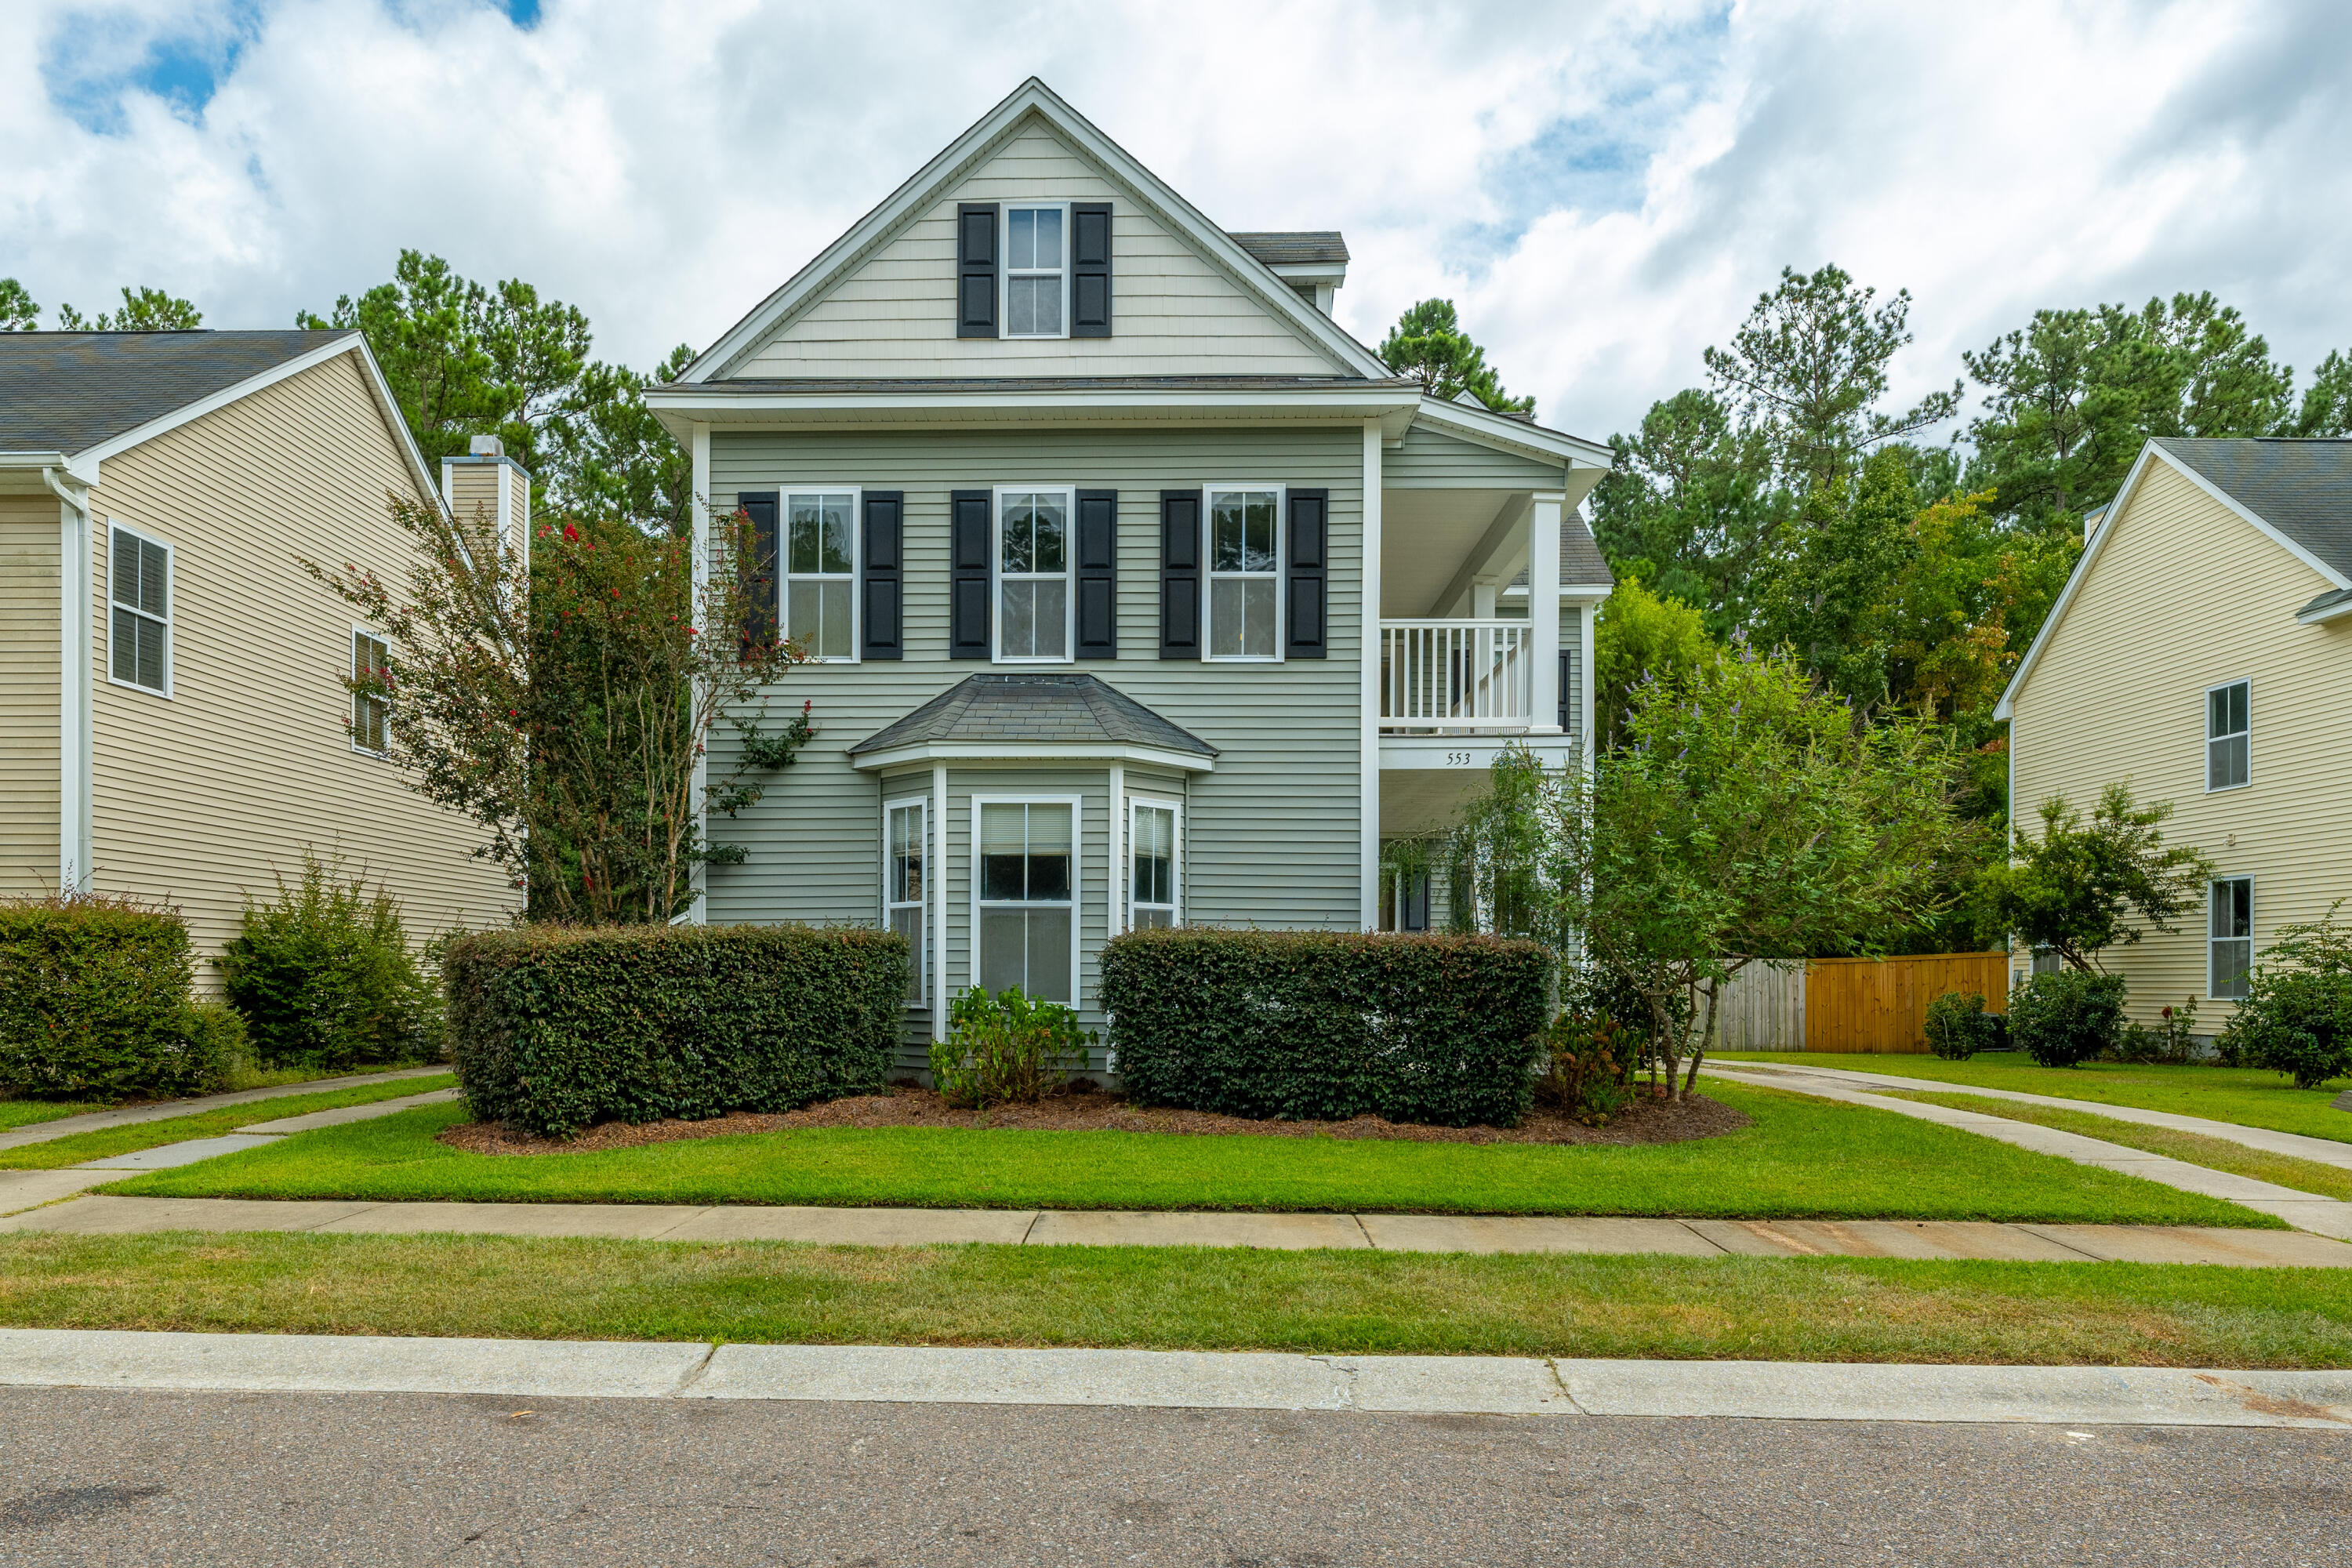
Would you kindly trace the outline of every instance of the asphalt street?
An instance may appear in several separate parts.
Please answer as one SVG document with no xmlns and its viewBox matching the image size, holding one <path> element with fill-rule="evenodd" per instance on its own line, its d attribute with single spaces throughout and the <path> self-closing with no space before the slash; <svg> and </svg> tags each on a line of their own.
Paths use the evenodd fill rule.
<svg viewBox="0 0 2352 1568">
<path fill-rule="evenodd" d="M 1767 1422 L 1727 1419 L 1524 1418 L 1146 1409 L 16 1389 L 0 1391 L 0 1560 L 12 1564 L 986 1564 L 1133 1563 L 1244 1568 L 1444 1563 L 2021 1563 L 2340 1565 L 2352 1556 L 2352 1432 Z"/>
</svg>

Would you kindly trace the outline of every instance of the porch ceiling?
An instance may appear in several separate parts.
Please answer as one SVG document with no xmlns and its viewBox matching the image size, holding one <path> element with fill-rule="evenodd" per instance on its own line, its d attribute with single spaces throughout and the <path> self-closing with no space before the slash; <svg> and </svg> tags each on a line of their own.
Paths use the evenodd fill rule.
<svg viewBox="0 0 2352 1568">
<path fill-rule="evenodd" d="M 1381 617 L 1408 618 L 1430 615 L 1465 559 L 1504 511 L 1532 493 L 1525 490 L 1452 489 L 1384 489 L 1381 500 Z M 1527 563 L 1524 539 L 1494 562 L 1501 582 L 1506 582 Z"/>
</svg>

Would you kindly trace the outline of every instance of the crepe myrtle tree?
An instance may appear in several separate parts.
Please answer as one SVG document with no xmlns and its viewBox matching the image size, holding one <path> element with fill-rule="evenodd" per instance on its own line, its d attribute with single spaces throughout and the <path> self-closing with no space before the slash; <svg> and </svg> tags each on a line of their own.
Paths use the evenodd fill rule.
<svg viewBox="0 0 2352 1568">
<path fill-rule="evenodd" d="M 469 818 L 488 834 L 473 853 L 503 868 L 538 918 L 593 924 L 667 921 L 692 906 L 698 865 L 742 859 L 740 847 L 711 845 L 702 831 L 708 811 L 738 812 L 761 798 L 761 775 L 788 765 L 814 732 L 807 705 L 770 729 L 764 694 L 806 651 L 780 638 L 759 592 L 770 579 L 729 564 L 754 563 L 755 537 L 743 513 L 714 514 L 700 573 L 691 534 L 651 533 L 621 522 L 548 520 L 536 526 L 528 552 L 507 548 L 486 509 L 467 514 L 392 496 L 388 510 L 415 549 L 401 582 L 350 563 L 299 563 L 384 635 L 388 658 L 351 676 L 354 733 L 381 744 L 419 794 Z M 726 766 L 705 767 L 714 730 L 724 721 L 738 732 Z"/>
<path fill-rule="evenodd" d="M 2177 935 L 2181 919 L 2198 910 L 2215 867 L 2193 847 L 2165 845 L 2160 826 L 2173 813 L 2169 802 L 2137 805 L 2127 784 L 2107 784 L 2089 823 L 2063 797 L 2047 798 L 2040 806 L 2042 835 L 2037 840 L 2023 826 L 2014 829 L 2011 860 L 1985 869 L 1977 879 L 1973 900 L 1979 935 L 1990 942 L 2011 937 L 2055 952 L 2070 968 L 2101 973 L 2098 953 L 2109 945 L 2136 945 L 2149 930 Z"/>
<path fill-rule="evenodd" d="M 1629 696 L 1625 744 L 1595 759 L 1590 773 L 1565 771 L 1549 795 L 1552 871 L 1546 879 L 1586 962 L 1606 966 L 1618 994 L 1639 995 L 1654 1051 L 1678 1100 L 1688 1094 L 1715 1034 L 1723 988 L 1749 963 L 1793 964 L 1823 951 L 1853 951 L 1935 916 L 1949 900 L 1950 868 L 1973 856 L 1984 830 L 1951 809 L 1959 768 L 1945 739 L 1924 722 L 1897 718 L 1858 726 L 1845 700 L 1813 687 L 1791 658 L 1756 654 L 1736 640 L 1733 648 L 1679 677 L 1647 679 Z"/>
</svg>

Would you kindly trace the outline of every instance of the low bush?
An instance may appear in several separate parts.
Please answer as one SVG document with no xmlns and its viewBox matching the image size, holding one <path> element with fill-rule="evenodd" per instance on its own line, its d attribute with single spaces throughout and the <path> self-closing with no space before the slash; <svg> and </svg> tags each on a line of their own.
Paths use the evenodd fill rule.
<svg viewBox="0 0 2352 1568">
<path fill-rule="evenodd" d="M 192 963 L 187 929 L 177 910 L 163 905 L 111 897 L 71 897 L 0 903 L 0 1087 L 35 1097 L 118 1099 L 136 1095 L 168 1098 L 201 1092 L 218 1085 L 236 1045 L 235 1031 L 190 997 Z"/>
<path fill-rule="evenodd" d="M 598 1121 L 709 1118 L 733 1110 L 776 1111 L 883 1087 L 900 1032 L 910 957 L 905 939 L 893 932 L 860 928 L 682 925 L 592 929 L 545 927 L 468 933 L 450 942 L 443 958 L 449 1035 L 460 1082 L 474 1114 L 544 1136 L 567 1137 Z"/>
<path fill-rule="evenodd" d="M 2116 1049 L 2118 1060 L 2136 1065 L 2185 1065 L 2196 1059 L 2200 1053 L 2194 1032 L 2197 1010 L 2193 997 L 2178 1005 L 2162 1007 L 2157 1026 L 2151 1029 L 2135 1020 L 2126 1024 Z"/>
<path fill-rule="evenodd" d="M 1923 1034 L 1933 1054 L 1943 1059 L 1964 1060 L 1983 1050 L 1992 1048 L 1998 1032 L 1989 1022 L 1998 1016 L 1987 1013 L 1984 996 L 1975 993 L 1945 992 L 1931 999 L 1926 1010 Z"/>
<path fill-rule="evenodd" d="M 278 877 L 276 899 L 264 903 L 247 897 L 240 934 L 227 943 L 218 963 L 228 999 L 244 1018 L 255 1058 L 262 1066 L 331 1068 L 436 1058 L 443 1054 L 440 1006 L 408 942 L 398 900 L 381 885 L 371 893 L 362 876 L 346 879 L 306 850 L 300 879 L 291 886 Z"/>
<path fill-rule="evenodd" d="M 2339 921 L 2340 900 L 2319 922 L 2282 926 L 2273 943 L 2264 949 L 2249 982 L 2249 993 L 2216 1043 L 2225 1060 L 2284 1073 L 2300 1088 L 2312 1089 L 2352 1073 L 2352 925 Z"/>
<path fill-rule="evenodd" d="M 1633 1032 L 1616 1023 L 1606 1012 L 1591 1013 L 1573 1009 L 1558 1014 L 1545 1034 L 1548 1062 L 1535 1087 L 1535 1099 L 1589 1126 L 1604 1125 L 1633 1095 L 1633 1075 L 1643 1063 L 1643 1043 Z"/>
<path fill-rule="evenodd" d="M 1102 951 L 1100 993 L 1118 1069 L 1135 1100 L 1262 1119 L 1343 1120 L 1370 1112 L 1397 1122 L 1511 1126 L 1526 1111 L 1542 1051 L 1551 955 L 1535 942 L 1501 938 L 1185 928 L 1139 931 L 1115 938 Z"/>
<path fill-rule="evenodd" d="M 1076 1011 L 1063 1005 L 1029 999 L 1017 985 L 994 996 L 976 984 L 950 1004 L 950 1038 L 931 1044 L 929 1058 L 935 1086 L 950 1105 L 985 1110 L 995 1104 L 1038 1101 L 1084 1068 L 1094 1034 L 1080 1030 Z"/>
<path fill-rule="evenodd" d="M 2011 996 L 2008 1012 L 2011 1039 L 2040 1066 L 2070 1068 L 2116 1049 L 2121 1041 L 2125 977 L 2066 969 L 2033 976 Z"/>
</svg>

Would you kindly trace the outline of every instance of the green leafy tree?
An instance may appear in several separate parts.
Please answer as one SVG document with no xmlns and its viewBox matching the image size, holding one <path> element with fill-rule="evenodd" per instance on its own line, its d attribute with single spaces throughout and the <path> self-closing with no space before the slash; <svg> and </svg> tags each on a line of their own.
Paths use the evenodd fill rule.
<svg viewBox="0 0 2352 1568">
<path fill-rule="evenodd" d="M 2225 1060 L 2244 1062 L 2290 1076 L 2299 1089 L 2314 1089 L 2352 1073 L 2352 926 L 2340 920 L 2344 900 L 2337 900 L 2320 921 L 2284 925 L 2250 977 L 2248 993 L 2216 1043 Z"/>
<path fill-rule="evenodd" d="M 2111 944 L 2137 944 L 2147 929 L 2175 935 L 2181 919 L 2200 907 L 2214 865 L 2193 847 L 2165 845 L 2160 826 L 2172 815 L 2169 802 L 2137 805 L 2127 784 L 2110 784 L 2087 824 L 2063 797 L 2051 797 L 2039 806 L 2042 832 L 2038 841 L 2021 826 L 2015 830 L 2010 863 L 1989 867 L 1979 877 L 1974 896 L 1979 931 L 1989 942 L 2009 937 L 2054 952 L 2073 969 L 2104 973 L 2097 954 Z"/>
<path fill-rule="evenodd" d="M 2323 361 L 2301 403 L 2293 433 L 2303 437 L 2352 436 L 2352 357 L 2340 351 L 2332 351 Z"/>
<path fill-rule="evenodd" d="M 37 330 L 39 306 L 15 278 L 0 278 L 0 331 L 22 331 Z"/>
<path fill-rule="evenodd" d="M 1811 676 L 1849 702 L 1863 720 L 1889 704 L 1892 630 L 1886 612 L 1889 596 L 1918 552 L 1913 523 L 1918 509 L 1906 460 L 1896 451 L 1884 449 L 1869 456 L 1854 477 L 1835 476 L 1805 493 L 1796 527 L 1759 568 L 1757 594 L 1759 630 L 1768 646 L 1788 647 Z"/>
<path fill-rule="evenodd" d="M 1432 298 L 1406 310 L 1380 348 L 1380 356 L 1394 374 L 1417 379 L 1430 396 L 1452 401 L 1466 390 L 1490 410 L 1532 415 L 1535 405 L 1533 396 L 1512 398 L 1502 390 L 1496 372 L 1486 363 L 1484 352 L 1461 327 L 1453 301 Z"/>
<path fill-rule="evenodd" d="M 1714 636 L 1725 636 L 1748 617 L 1751 574 L 1794 510 L 1788 494 L 1774 484 L 1770 454 L 1761 432 L 1738 429 L 1729 409 L 1712 394 L 1693 388 L 1651 406 L 1636 434 L 1612 436 L 1614 463 L 1592 492 L 1593 531 L 1597 542 L 1619 577 L 1639 577 L 1658 592 L 1699 608 Z"/>
<path fill-rule="evenodd" d="M 127 286 L 121 290 L 122 306 L 111 314 L 102 310 L 87 319 L 69 304 L 61 303 L 58 309 L 59 329 L 73 331 L 161 331 L 197 330 L 202 324 L 202 315 L 191 302 L 143 285 L 135 291 Z"/>
<path fill-rule="evenodd" d="M 650 376 L 601 362 L 589 363 L 546 425 L 542 445 L 548 487 L 572 516 L 627 522 L 642 531 L 680 533 L 692 529 L 691 459 L 658 421 L 642 398 L 646 387 L 673 380 L 696 355 L 690 346 L 680 344 Z"/>
<path fill-rule="evenodd" d="M 1656 681 L 1679 682 L 1690 678 L 1701 665 L 1719 657 L 1721 650 L 1708 634 L 1699 611 L 1678 600 L 1653 594 L 1636 578 L 1619 580 L 1594 626 L 1596 741 L 1601 750 L 1614 751 L 1627 742 L 1635 698 L 1643 688 Z"/>
</svg>

